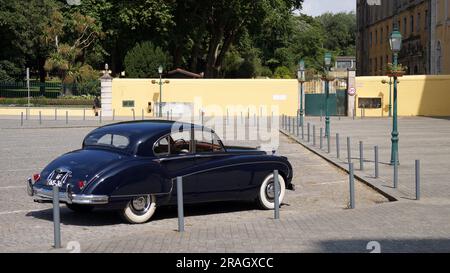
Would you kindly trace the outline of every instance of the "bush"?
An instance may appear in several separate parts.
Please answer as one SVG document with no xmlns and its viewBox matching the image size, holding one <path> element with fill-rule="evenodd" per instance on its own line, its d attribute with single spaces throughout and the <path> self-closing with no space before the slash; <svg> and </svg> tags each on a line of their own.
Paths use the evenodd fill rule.
<svg viewBox="0 0 450 273">
<path fill-rule="evenodd" d="M 288 67 L 282 66 L 278 66 L 280 67 L 277 67 L 274 73 L 274 78 L 279 79 L 291 79 L 292 77 L 292 73 Z"/>
<path fill-rule="evenodd" d="M 144 78 L 159 77 L 158 68 L 161 64 L 166 70 L 170 65 L 170 58 L 167 52 L 164 52 L 160 47 L 156 47 L 150 42 L 137 43 L 126 55 L 124 61 L 125 71 L 127 77 L 136 78 Z"/>
<path fill-rule="evenodd" d="M 87 106 L 91 107 L 93 104 L 93 98 L 89 97 L 72 97 L 52 99 L 43 97 L 34 97 L 30 99 L 30 103 L 34 106 Z M 28 102 L 28 98 L 0 98 L 0 105 L 26 105 Z"/>
</svg>

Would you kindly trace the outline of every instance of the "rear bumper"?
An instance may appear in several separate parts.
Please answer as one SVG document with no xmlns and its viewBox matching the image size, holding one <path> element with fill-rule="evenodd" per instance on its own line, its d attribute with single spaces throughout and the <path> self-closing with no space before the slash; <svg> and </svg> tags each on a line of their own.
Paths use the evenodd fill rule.
<svg viewBox="0 0 450 273">
<path fill-rule="evenodd" d="M 97 205 L 108 204 L 109 200 L 109 197 L 105 195 L 94 195 L 74 194 L 67 190 L 65 191 L 59 191 L 59 201 L 65 203 L 72 204 L 93 205 Z M 34 201 L 44 203 L 48 202 L 52 202 L 53 198 L 53 190 L 48 189 L 34 186 L 32 182 L 31 178 L 28 178 L 27 183 L 27 191 L 29 196 L 34 197 Z"/>
</svg>

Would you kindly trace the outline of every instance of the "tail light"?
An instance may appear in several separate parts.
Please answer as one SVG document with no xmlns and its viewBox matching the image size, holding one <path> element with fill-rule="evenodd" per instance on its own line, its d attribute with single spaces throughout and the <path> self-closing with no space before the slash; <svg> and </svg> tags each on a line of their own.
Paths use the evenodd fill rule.
<svg viewBox="0 0 450 273">
<path fill-rule="evenodd" d="M 78 181 L 78 185 L 79 189 L 83 189 L 85 187 L 86 183 L 86 181 Z"/>
<path fill-rule="evenodd" d="M 39 181 L 41 177 L 40 174 L 34 174 L 33 177 L 33 182 L 35 183 Z"/>
</svg>

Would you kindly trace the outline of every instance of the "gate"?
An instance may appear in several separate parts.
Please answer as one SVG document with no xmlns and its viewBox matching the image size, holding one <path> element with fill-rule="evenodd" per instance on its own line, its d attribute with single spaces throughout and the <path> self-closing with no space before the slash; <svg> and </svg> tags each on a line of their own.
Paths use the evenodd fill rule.
<svg viewBox="0 0 450 273">
<path fill-rule="evenodd" d="M 319 94 L 305 94 L 305 114 L 309 116 L 325 116 L 325 96 L 324 92 Z M 330 116 L 346 116 L 347 110 L 347 101 L 346 90 L 337 90 L 336 93 L 329 94 L 328 105 Z"/>
</svg>

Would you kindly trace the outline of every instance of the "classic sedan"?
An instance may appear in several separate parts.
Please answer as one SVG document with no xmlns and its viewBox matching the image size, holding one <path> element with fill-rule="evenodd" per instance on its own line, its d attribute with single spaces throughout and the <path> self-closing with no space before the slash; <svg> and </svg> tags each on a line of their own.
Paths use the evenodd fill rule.
<svg viewBox="0 0 450 273">
<path fill-rule="evenodd" d="M 175 205 L 177 201 L 176 177 L 183 177 L 183 195 L 185 204 L 221 201 L 244 200 L 256 201 L 262 209 L 274 209 L 274 187 L 273 170 L 278 170 L 280 187 L 279 196 L 281 202 L 284 198 L 286 189 L 294 191 L 294 186 L 291 182 L 293 173 L 291 165 L 286 158 L 252 148 L 225 146 L 214 131 L 199 125 L 160 120 L 123 122 L 97 128 L 88 134 L 83 141 L 82 148 L 63 155 L 53 161 L 40 172 L 29 178 L 27 182 L 28 193 L 37 202 L 52 202 L 53 186 L 58 186 L 60 202 L 65 203 L 69 209 L 78 212 L 87 212 L 96 207 L 106 207 L 118 210 L 120 214 L 127 222 L 135 224 L 148 222 L 158 206 Z"/>
</svg>

